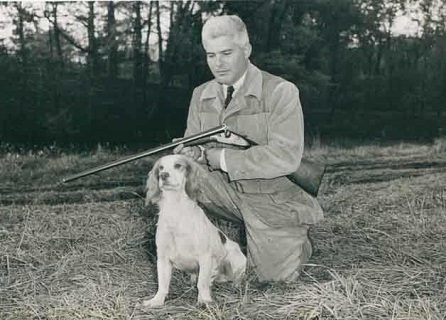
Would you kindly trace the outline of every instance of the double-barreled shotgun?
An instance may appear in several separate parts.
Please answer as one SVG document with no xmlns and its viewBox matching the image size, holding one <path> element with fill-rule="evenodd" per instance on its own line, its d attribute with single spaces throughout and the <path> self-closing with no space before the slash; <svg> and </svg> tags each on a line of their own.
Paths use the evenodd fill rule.
<svg viewBox="0 0 446 320">
<path fill-rule="evenodd" d="M 255 142 L 232 131 L 226 125 L 222 125 L 203 132 L 183 138 L 174 141 L 145 151 L 137 154 L 96 167 L 84 171 L 62 179 L 63 183 L 69 182 L 99 172 L 128 163 L 161 152 L 172 149 L 181 144 L 186 146 L 197 145 L 202 145 L 209 142 L 216 142 L 233 145 L 243 148 L 249 148 L 250 146 L 257 145 Z M 297 170 L 286 177 L 291 181 L 313 196 L 317 196 L 325 170 L 325 165 L 303 158 Z"/>
</svg>

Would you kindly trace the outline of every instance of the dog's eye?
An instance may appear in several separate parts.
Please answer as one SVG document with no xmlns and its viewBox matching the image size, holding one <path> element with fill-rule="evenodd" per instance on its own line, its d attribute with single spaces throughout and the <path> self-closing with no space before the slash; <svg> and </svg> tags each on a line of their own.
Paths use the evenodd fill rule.
<svg viewBox="0 0 446 320">
<path fill-rule="evenodd" d="M 175 170 L 176 169 L 179 169 L 183 166 L 181 164 L 177 163 L 174 165 Z"/>
</svg>

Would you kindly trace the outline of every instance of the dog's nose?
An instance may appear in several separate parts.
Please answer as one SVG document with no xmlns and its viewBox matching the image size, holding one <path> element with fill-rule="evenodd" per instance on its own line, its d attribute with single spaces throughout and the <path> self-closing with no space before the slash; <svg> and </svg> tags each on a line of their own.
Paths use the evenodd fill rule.
<svg viewBox="0 0 446 320">
<path fill-rule="evenodd" d="M 169 173 L 167 172 L 164 172 L 160 173 L 160 179 L 164 181 L 165 180 L 169 177 Z"/>
</svg>

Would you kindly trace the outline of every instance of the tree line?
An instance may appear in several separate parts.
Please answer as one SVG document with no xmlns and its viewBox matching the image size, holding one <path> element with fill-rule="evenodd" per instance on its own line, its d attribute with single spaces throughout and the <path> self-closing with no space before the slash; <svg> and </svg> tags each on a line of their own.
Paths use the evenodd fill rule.
<svg viewBox="0 0 446 320">
<path fill-rule="evenodd" d="M 45 2 L 39 7 L 27 2 L 9 2 L 0 4 L 4 18 L 3 27 L 9 26 L 14 32 L 0 42 L 0 142 L 33 144 L 106 142 L 132 144 L 157 144 L 181 135 L 184 130 L 190 96 L 195 86 L 211 78 L 201 44 L 201 28 L 207 17 L 226 13 L 238 15 L 246 22 L 253 47 L 252 62 L 262 68 L 294 82 L 300 90 L 306 119 L 306 131 L 309 137 L 316 136 L 328 140 L 336 137 L 361 139 L 431 139 L 444 133 L 446 115 L 446 4 L 443 0 L 303 0 L 214 1 L 171 1 Z M 400 13 L 416 13 L 418 21 L 416 34 L 395 34 L 392 30 Z"/>
</svg>

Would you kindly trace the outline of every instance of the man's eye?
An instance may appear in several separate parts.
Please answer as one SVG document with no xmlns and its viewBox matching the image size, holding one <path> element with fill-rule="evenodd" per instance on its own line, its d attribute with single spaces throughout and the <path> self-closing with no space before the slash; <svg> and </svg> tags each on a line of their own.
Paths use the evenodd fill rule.
<svg viewBox="0 0 446 320">
<path fill-rule="evenodd" d="M 207 58 L 214 58 L 215 56 L 215 54 L 207 54 Z"/>
<path fill-rule="evenodd" d="M 159 167 L 159 170 L 163 170 L 164 168 L 163 164 L 162 166 L 161 164 Z"/>
<path fill-rule="evenodd" d="M 175 169 L 179 169 L 183 166 L 180 164 L 175 164 L 174 167 Z"/>
<path fill-rule="evenodd" d="M 223 55 L 227 56 L 232 54 L 232 51 L 225 51 L 224 50 Z"/>
</svg>

